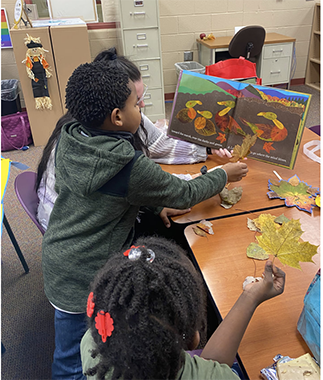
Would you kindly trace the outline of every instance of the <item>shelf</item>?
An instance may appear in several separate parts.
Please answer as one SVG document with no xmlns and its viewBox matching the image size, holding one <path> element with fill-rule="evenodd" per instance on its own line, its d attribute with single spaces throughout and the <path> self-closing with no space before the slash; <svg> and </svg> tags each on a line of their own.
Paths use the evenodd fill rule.
<svg viewBox="0 0 323 380">
<path fill-rule="evenodd" d="M 310 61 L 316 63 L 316 64 L 320 64 L 320 59 L 316 58 L 310 58 Z"/>
<path fill-rule="evenodd" d="M 316 3 L 314 6 L 313 20 L 312 27 L 309 49 L 308 59 L 305 78 L 305 84 L 315 89 L 320 90 L 320 3 Z"/>
<path fill-rule="evenodd" d="M 319 91 L 320 91 L 320 83 L 306 83 L 306 85 L 315 89 Z"/>
</svg>

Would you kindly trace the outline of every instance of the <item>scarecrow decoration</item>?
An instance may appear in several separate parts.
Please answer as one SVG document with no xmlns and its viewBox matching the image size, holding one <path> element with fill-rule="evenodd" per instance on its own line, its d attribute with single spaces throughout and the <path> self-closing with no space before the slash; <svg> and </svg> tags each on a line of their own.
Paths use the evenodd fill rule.
<svg viewBox="0 0 323 380">
<path fill-rule="evenodd" d="M 33 94 L 35 99 L 35 103 L 36 109 L 52 109 L 52 103 L 49 95 L 48 88 L 47 79 L 53 75 L 49 71 L 49 66 L 47 62 L 44 57 L 46 51 L 43 47 L 40 40 L 40 37 L 36 38 L 31 37 L 27 33 L 27 37 L 25 39 L 25 44 L 28 49 L 26 53 L 26 59 L 21 63 L 25 63 L 28 77 L 32 80 L 32 86 Z"/>
</svg>

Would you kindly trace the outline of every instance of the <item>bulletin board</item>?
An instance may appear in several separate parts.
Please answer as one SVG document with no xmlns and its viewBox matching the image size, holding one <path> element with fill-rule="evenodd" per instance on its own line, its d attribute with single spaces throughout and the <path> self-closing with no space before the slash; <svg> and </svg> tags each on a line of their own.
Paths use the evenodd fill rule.
<svg viewBox="0 0 323 380">
<path fill-rule="evenodd" d="M 1 8 L 1 48 L 11 48 L 13 47 L 12 44 L 9 29 L 8 19 L 7 17 L 6 10 L 3 8 Z"/>
<path fill-rule="evenodd" d="M 50 13 L 50 17 L 54 19 L 69 18 L 74 18 L 72 17 L 80 18 L 86 22 L 97 22 L 98 18 L 96 6 L 96 1 L 94 0 L 48 0 L 49 11 Z"/>
</svg>

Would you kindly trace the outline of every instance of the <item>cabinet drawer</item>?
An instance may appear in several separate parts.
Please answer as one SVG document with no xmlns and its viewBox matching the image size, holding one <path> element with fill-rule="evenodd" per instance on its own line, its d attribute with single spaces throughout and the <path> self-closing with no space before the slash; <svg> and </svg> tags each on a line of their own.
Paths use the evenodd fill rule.
<svg viewBox="0 0 323 380">
<path fill-rule="evenodd" d="M 142 110 L 145 115 L 149 117 L 150 115 L 163 114 L 164 114 L 164 102 L 165 102 L 162 89 L 148 89 L 144 99 L 145 106 Z"/>
<path fill-rule="evenodd" d="M 157 10 L 158 4 L 153 0 L 121 0 L 121 10 L 123 26 L 124 29 L 132 28 L 136 28 L 153 27 L 158 25 Z"/>
<path fill-rule="evenodd" d="M 160 58 L 160 47 L 159 34 L 158 29 L 137 29 L 135 30 L 124 30 L 125 54 L 131 60 L 138 60 L 146 58 Z"/>
<path fill-rule="evenodd" d="M 285 58 L 273 59 L 269 59 L 263 60 L 262 65 L 261 72 L 262 84 L 264 85 L 268 84 L 285 83 L 289 82 L 290 68 L 290 57 L 283 57 Z"/>
<path fill-rule="evenodd" d="M 149 88 L 149 89 L 162 87 L 161 72 L 161 61 L 159 60 L 143 60 L 139 61 L 134 61 L 134 62 L 137 66 L 141 74 L 143 81 Z"/>
<path fill-rule="evenodd" d="M 290 57 L 292 54 L 293 43 L 287 43 L 285 44 L 281 43 L 283 44 L 264 45 L 263 50 L 263 58 L 266 59 L 284 57 Z"/>
</svg>

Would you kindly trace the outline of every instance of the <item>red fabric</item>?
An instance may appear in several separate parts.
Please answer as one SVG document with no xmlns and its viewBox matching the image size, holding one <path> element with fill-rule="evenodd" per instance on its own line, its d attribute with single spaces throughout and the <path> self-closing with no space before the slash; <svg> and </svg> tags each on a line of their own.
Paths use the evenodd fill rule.
<svg viewBox="0 0 323 380">
<path fill-rule="evenodd" d="M 209 66 L 206 66 L 205 74 L 222 78 L 229 79 L 244 79 L 253 77 L 257 77 L 256 69 L 256 64 L 247 60 L 243 57 L 236 59 L 234 58 L 218 62 Z M 257 84 L 261 84 L 261 79 L 257 78 Z"/>
</svg>

